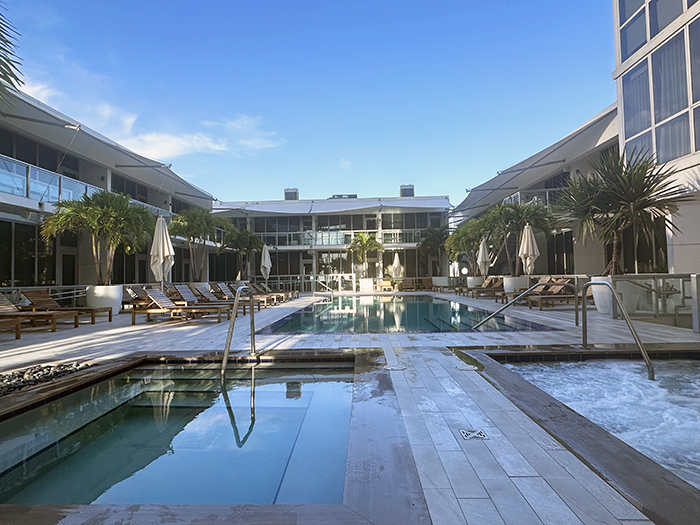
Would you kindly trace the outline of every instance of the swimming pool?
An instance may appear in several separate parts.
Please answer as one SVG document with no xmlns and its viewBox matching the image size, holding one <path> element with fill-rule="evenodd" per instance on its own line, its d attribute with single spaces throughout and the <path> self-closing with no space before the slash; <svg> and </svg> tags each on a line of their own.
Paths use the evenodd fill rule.
<svg viewBox="0 0 700 525">
<path fill-rule="evenodd" d="M 700 433 L 700 361 L 676 360 L 655 360 L 656 381 L 648 381 L 644 361 L 626 361 L 597 360 L 581 362 L 532 363 L 507 364 L 506 366 L 582 415 L 700 489 L 700 449 L 697 444 Z"/>
<path fill-rule="evenodd" d="M 472 327 L 491 313 L 485 310 L 462 304 L 428 296 L 350 296 L 336 297 L 331 301 L 317 303 L 288 316 L 258 332 L 263 334 L 280 333 L 386 333 L 409 332 L 451 332 L 472 331 Z M 546 330 L 554 330 L 553 328 L 519 319 L 509 315 L 499 315 L 478 329 L 483 331 Z"/>
<path fill-rule="evenodd" d="M 353 369 L 326 368 L 231 370 L 222 390 L 217 364 L 204 365 L 152 365 L 135 369 L 0 423 L 0 503 L 33 504 L 158 504 L 163 505 L 214 504 L 327 504 L 342 503 L 347 455 L 353 379 Z"/>
</svg>

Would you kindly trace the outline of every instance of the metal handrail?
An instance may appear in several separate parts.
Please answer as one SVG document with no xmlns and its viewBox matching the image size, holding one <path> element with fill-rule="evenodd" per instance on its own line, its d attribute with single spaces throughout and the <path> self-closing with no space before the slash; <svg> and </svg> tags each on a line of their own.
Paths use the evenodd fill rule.
<svg viewBox="0 0 700 525">
<path fill-rule="evenodd" d="M 616 290 L 612 283 L 605 281 L 592 281 L 587 283 L 583 287 L 582 294 L 584 297 L 589 286 L 596 285 L 605 285 L 610 289 L 615 300 L 639 348 L 646 363 L 648 371 L 648 380 L 654 380 L 654 370 L 653 365 L 643 344 L 636 330 L 633 326 L 631 319 L 623 304 L 622 300 Z M 583 301 L 582 316 L 582 340 L 584 348 L 588 348 L 587 335 L 587 316 L 586 301 Z"/>
<path fill-rule="evenodd" d="M 233 412 L 227 390 L 224 375 L 221 376 L 221 390 L 224 401 L 229 417 L 230 423 L 234 433 L 234 437 L 238 448 L 242 448 L 252 433 L 255 423 L 255 369 L 256 363 L 251 363 L 251 385 L 250 408 L 250 424 L 246 433 L 241 440 L 240 435 L 237 425 L 234 412 Z"/>
<path fill-rule="evenodd" d="M 672 295 L 677 294 L 682 292 L 679 290 L 663 290 L 655 288 L 653 286 L 646 283 L 640 283 L 635 280 L 629 279 L 616 279 L 616 282 L 623 281 L 634 285 L 648 291 L 662 295 Z"/>
<path fill-rule="evenodd" d="M 332 301 L 334 298 L 334 290 L 325 283 L 316 279 L 316 283 L 321 285 L 323 286 L 330 292 Z"/>
<path fill-rule="evenodd" d="M 578 303 L 578 299 L 577 295 L 578 291 L 575 285 L 570 283 L 536 283 L 516 297 L 472 327 L 474 331 L 491 319 L 524 297 L 528 295 L 536 288 L 545 284 L 550 285 L 561 286 L 573 289 L 574 291 L 575 321 L 575 325 L 579 326 Z M 552 297 L 557 298 L 553 293 Z M 583 294 L 582 297 L 586 297 Z"/>
<path fill-rule="evenodd" d="M 240 296 L 243 292 L 247 291 L 250 297 L 250 320 L 251 346 L 250 357 L 256 357 L 255 340 L 254 309 L 254 297 L 252 289 L 245 285 L 237 288 L 233 308 L 233 314 L 230 320 L 221 368 L 221 376 L 225 377 L 227 363 L 233 334 L 235 325 L 235 321 L 238 313 L 238 307 Z"/>
</svg>

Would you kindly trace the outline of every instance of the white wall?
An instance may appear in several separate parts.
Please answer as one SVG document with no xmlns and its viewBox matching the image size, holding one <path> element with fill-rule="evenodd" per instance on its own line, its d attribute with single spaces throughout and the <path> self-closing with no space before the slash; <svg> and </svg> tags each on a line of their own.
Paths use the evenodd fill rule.
<svg viewBox="0 0 700 525">
<path fill-rule="evenodd" d="M 605 248 L 601 243 L 594 239 L 587 239 L 586 243 L 575 238 L 574 247 L 574 270 L 576 274 L 590 274 L 595 275 L 602 274 L 606 265 Z"/>
<path fill-rule="evenodd" d="M 697 201 L 680 207 L 679 213 L 675 214 L 672 219 L 675 225 L 680 229 L 681 233 L 676 233 L 667 237 L 669 266 L 669 272 L 674 273 L 700 273 L 700 205 Z"/>
</svg>

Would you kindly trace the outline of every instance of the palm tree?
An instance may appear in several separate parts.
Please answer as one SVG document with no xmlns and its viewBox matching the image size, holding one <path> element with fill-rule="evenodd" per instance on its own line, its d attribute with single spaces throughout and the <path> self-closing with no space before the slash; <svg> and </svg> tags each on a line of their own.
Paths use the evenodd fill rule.
<svg viewBox="0 0 700 525">
<path fill-rule="evenodd" d="M 465 254 L 470 275 L 475 276 L 479 274 L 479 270 L 477 262 L 477 257 L 480 243 L 489 233 L 485 218 L 483 216 L 478 218 L 470 219 L 459 226 L 448 238 L 445 242 L 445 248 L 448 252 L 451 260 L 458 260 L 460 254 Z"/>
<path fill-rule="evenodd" d="M 555 204 L 555 213 L 562 222 L 577 224 L 580 237 L 584 240 L 593 235 L 606 244 L 612 241 L 612 257 L 603 274 L 622 274 L 620 263 L 622 251 L 622 234 L 628 228 L 633 227 L 635 260 L 640 233 L 651 244 L 654 238 L 661 235 L 655 221 L 662 220 L 666 229 L 679 231 L 670 218 L 671 214 L 677 212 L 679 204 L 690 200 L 682 186 L 674 182 L 676 170 L 657 164 L 653 156 L 645 152 L 637 153 L 633 151 L 627 160 L 624 152 L 620 155 L 616 152 L 605 153 L 591 163 L 591 172 L 586 176 L 570 180 Z"/>
<path fill-rule="evenodd" d="M 222 248 L 228 248 L 237 251 L 238 257 L 238 269 L 242 270 L 242 262 L 244 253 L 249 262 L 251 259 L 252 250 L 262 250 L 263 243 L 259 236 L 252 233 L 248 230 L 239 230 L 232 226 L 226 233 L 222 244 Z"/>
<path fill-rule="evenodd" d="M 0 10 L 0 103 L 8 101 L 8 94 L 12 92 L 17 92 L 19 88 L 23 83 L 19 76 L 20 75 L 19 68 L 20 61 L 15 52 L 16 45 L 15 38 L 19 35 L 13 25 L 9 22 Z M 0 4 L 0 9 L 4 9 L 4 5 Z"/>
<path fill-rule="evenodd" d="M 90 195 L 85 194 L 80 200 L 65 200 L 54 204 L 55 213 L 42 222 L 41 234 L 44 241 L 49 241 L 58 234 L 70 231 L 80 237 L 84 231 L 90 235 L 95 271 L 98 285 L 105 285 L 111 282 L 113 262 L 116 249 L 121 245 L 127 253 L 134 253 L 146 246 L 148 233 L 154 230 L 155 218 L 152 213 L 142 206 L 131 205 L 131 199 L 124 195 L 102 190 Z"/>
<path fill-rule="evenodd" d="M 364 275 L 367 275 L 367 267 L 366 258 L 368 253 L 374 251 L 378 251 L 380 252 L 384 250 L 383 244 L 376 240 L 376 234 L 367 234 L 363 232 L 357 232 L 354 236 L 351 244 L 349 250 L 355 254 L 357 258 L 363 265 L 363 271 Z"/>
<path fill-rule="evenodd" d="M 182 211 L 170 224 L 169 231 L 172 236 L 184 238 L 187 242 L 190 255 L 191 279 L 196 282 L 201 281 L 204 273 L 204 265 L 207 253 L 206 246 L 207 240 L 215 240 L 217 227 L 225 231 L 233 226 L 226 218 L 213 216 L 211 211 L 203 208 L 191 208 Z"/>
<path fill-rule="evenodd" d="M 533 229 L 543 231 L 549 237 L 554 227 L 554 219 L 552 214 L 545 205 L 538 203 L 521 204 L 517 203 L 500 204 L 492 209 L 485 215 L 484 221 L 494 240 L 498 240 L 502 238 L 511 275 L 520 276 L 521 262 L 515 255 L 510 253 L 508 240 L 513 235 L 516 240 L 516 247 L 520 244 L 524 228 L 529 223 Z"/>
<path fill-rule="evenodd" d="M 428 227 L 421 232 L 421 240 L 418 246 L 418 250 L 424 255 L 439 258 L 444 249 L 445 243 L 449 236 L 449 230 L 447 225 L 440 228 Z"/>
</svg>

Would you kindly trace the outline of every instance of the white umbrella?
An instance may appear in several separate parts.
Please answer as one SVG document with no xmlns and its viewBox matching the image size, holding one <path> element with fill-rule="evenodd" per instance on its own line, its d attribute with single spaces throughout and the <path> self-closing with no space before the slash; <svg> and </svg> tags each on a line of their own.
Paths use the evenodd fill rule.
<svg viewBox="0 0 700 525">
<path fill-rule="evenodd" d="M 490 259 L 487 245 L 485 239 L 482 239 L 479 249 L 477 260 L 477 264 L 479 267 L 480 271 L 483 276 L 487 275 L 490 264 Z"/>
<path fill-rule="evenodd" d="M 272 267 L 272 263 L 268 246 L 264 245 L 262 252 L 261 261 L 261 265 L 260 269 L 263 276 L 266 281 L 268 280 Z"/>
<path fill-rule="evenodd" d="M 395 255 L 394 260 L 392 266 L 392 274 L 394 278 L 398 278 L 402 277 L 403 268 L 400 262 L 400 260 L 398 252 L 395 252 Z"/>
<path fill-rule="evenodd" d="M 241 281 L 242 278 L 241 271 L 239 270 L 236 276 L 235 281 Z"/>
<path fill-rule="evenodd" d="M 535 261 L 539 257 L 540 253 L 532 227 L 527 223 L 524 229 L 518 255 L 522 261 L 525 273 L 529 275 L 533 274 Z"/>
<path fill-rule="evenodd" d="M 175 254 L 168 230 L 166 222 L 163 217 L 159 217 L 156 223 L 150 255 L 150 266 L 157 282 L 161 282 L 161 286 L 167 274 L 174 264 L 174 258 Z"/>
</svg>

